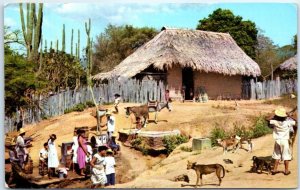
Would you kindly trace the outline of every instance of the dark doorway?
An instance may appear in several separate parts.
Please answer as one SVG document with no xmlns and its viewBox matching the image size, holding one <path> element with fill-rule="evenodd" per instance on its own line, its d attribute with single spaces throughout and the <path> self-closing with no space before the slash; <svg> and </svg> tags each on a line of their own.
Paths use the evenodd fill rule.
<svg viewBox="0 0 300 190">
<path fill-rule="evenodd" d="M 184 88 L 185 86 L 185 100 L 192 100 L 194 95 L 194 87 L 193 72 L 192 68 L 183 68 L 182 71 L 182 84 Z"/>
</svg>

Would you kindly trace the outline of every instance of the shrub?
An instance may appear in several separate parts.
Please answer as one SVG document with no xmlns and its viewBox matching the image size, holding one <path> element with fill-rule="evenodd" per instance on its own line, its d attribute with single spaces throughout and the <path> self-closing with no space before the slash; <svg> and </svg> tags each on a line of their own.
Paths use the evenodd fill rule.
<svg viewBox="0 0 300 190">
<path fill-rule="evenodd" d="M 142 144 L 142 140 L 141 137 L 138 137 L 132 141 L 131 144 L 134 148 L 140 148 L 138 147 Z"/>
<path fill-rule="evenodd" d="M 212 144 L 212 146 L 216 146 L 217 144 L 217 139 L 224 139 L 228 137 L 228 136 L 223 128 L 215 126 L 215 128 L 211 131 L 210 135 Z"/>
<path fill-rule="evenodd" d="M 71 108 L 67 109 L 64 110 L 64 114 L 66 114 L 74 111 L 78 111 L 79 112 L 84 111 L 85 107 L 86 108 L 85 104 L 80 103 Z"/>
<path fill-rule="evenodd" d="M 84 104 L 88 107 L 94 107 L 95 105 L 92 101 L 88 101 Z"/>
<path fill-rule="evenodd" d="M 188 138 L 184 136 L 180 135 L 175 135 L 177 136 L 172 135 L 174 136 L 166 136 L 163 138 L 163 142 L 164 146 L 166 149 L 168 155 L 179 145 L 183 143 L 184 143 L 188 142 Z"/>
<path fill-rule="evenodd" d="M 192 147 L 183 146 L 179 148 L 182 149 L 180 150 L 187 152 L 192 152 Z"/>
<path fill-rule="evenodd" d="M 273 133 L 272 132 L 272 128 L 271 130 L 268 126 L 268 124 L 264 116 L 260 116 L 255 119 L 255 124 L 253 130 L 253 136 L 251 137 L 256 138 L 266 135 L 267 134 Z"/>
</svg>

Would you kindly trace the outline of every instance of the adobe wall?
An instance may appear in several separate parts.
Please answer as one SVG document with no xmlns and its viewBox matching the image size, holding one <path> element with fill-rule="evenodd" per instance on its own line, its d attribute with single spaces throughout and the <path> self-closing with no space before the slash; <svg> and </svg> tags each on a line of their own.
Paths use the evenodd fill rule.
<svg viewBox="0 0 300 190">
<path fill-rule="evenodd" d="M 242 76 L 240 75 L 235 75 L 231 76 L 227 75 L 212 73 L 206 73 L 198 71 L 194 71 L 194 87 L 195 93 L 197 92 L 200 86 L 204 86 L 208 95 L 210 99 L 217 99 L 218 96 L 228 96 L 229 94 L 233 97 L 231 98 L 236 98 L 241 97 L 242 87 Z"/>
<path fill-rule="evenodd" d="M 173 99 L 181 100 L 182 96 L 181 97 L 182 79 L 182 70 L 180 66 L 173 66 L 172 68 L 168 70 L 167 75 L 167 82 L 168 86 L 167 88 L 170 92 L 170 97 Z"/>
</svg>

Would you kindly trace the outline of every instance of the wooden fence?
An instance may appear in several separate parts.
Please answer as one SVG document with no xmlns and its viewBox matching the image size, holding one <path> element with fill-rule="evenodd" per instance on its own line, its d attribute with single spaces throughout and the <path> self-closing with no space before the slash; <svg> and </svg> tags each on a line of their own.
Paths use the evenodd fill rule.
<svg viewBox="0 0 300 190">
<path fill-rule="evenodd" d="M 269 80 L 261 82 L 255 82 L 254 79 L 251 79 L 250 82 L 244 82 L 242 86 L 242 98 L 245 99 L 253 99 L 251 100 L 260 99 L 267 99 L 276 98 L 281 96 L 285 94 L 288 94 L 297 92 L 297 81 L 296 79 L 292 79 L 280 80 L 280 78 L 276 78 L 276 80 Z"/>
<path fill-rule="evenodd" d="M 105 84 L 101 84 L 93 87 L 93 92 L 98 103 L 110 103 L 114 101 L 114 94 L 117 93 L 121 95 L 123 102 L 142 103 L 146 103 L 148 99 L 153 100 L 163 101 L 166 87 L 162 81 L 146 80 L 141 81 L 132 79 L 121 81 L 114 79 Z M 36 108 L 28 109 L 24 111 L 24 124 L 30 124 L 38 122 L 44 117 L 51 117 L 64 114 L 64 110 L 71 108 L 80 103 L 84 103 L 88 101 L 92 101 L 92 97 L 90 92 L 87 87 L 82 87 L 76 91 L 72 90 L 68 90 L 47 97 L 39 96 L 34 98 L 39 102 L 40 109 Z M 278 78 L 272 81 L 272 80 L 261 82 L 255 82 L 253 79 L 248 82 L 243 82 L 242 89 L 242 99 L 266 99 L 275 98 L 285 94 L 297 92 L 297 80 L 281 80 Z M 19 121 L 19 114 L 15 114 L 15 117 L 5 117 L 5 133 L 16 129 L 15 123 Z"/>
<path fill-rule="evenodd" d="M 120 94 L 122 98 L 122 102 L 142 103 L 146 103 L 149 99 L 154 100 L 163 101 L 165 94 L 165 86 L 162 81 L 146 80 L 141 81 L 133 79 L 119 81 L 116 79 L 112 79 L 106 84 L 101 84 L 93 86 L 93 92 L 97 103 L 112 103 L 114 100 L 114 94 L 116 93 Z M 35 123 L 41 121 L 45 117 L 51 117 L 60 115 L 64 114 L 64 110 L 71 108 L 80 103 L 85 103 L 88 101 L 92 101 L 92 96 L 89 89 L 86 87 L 82 87 L 76 91 L 72 90 L 68 90 L 52 95 L 45 97 L 39 96 L 34 99 L 38 100 L 40 109 L 36 108 L 28 109 L 24 110 L 24 124 L 30 124 Z M 14 117 L 5 117 L 5 132 L 12 131 L 16 129 L 15 123 L 21 120 L 17 111 Z"/>
</svg>

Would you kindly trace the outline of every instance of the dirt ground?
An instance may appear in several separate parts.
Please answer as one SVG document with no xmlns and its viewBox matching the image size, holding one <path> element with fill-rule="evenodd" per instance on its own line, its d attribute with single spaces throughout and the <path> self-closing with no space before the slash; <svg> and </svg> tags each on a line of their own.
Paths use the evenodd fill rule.
<svg viewBox="0 0 300 190">
<path fill-rule="evenodd" d="M 251 153 L 241 150 L 234 154 L 230 153 L 223 155 L 220 147 L 200 152 L 184 152 L 178 147 L 168 157 L 161 155 L 156 157 L 144 156 L 138 151 L 122 146 L 121 149 L 121 155 L 117 162 L 116 172 L 118 184 L 114 187 L 134 188 L 151 187 L 166 187 L 179 188 L 182 184 L 187 185 L 195 184 L 196 179 L 196 175 L 194 171 L 186 169 L 187 160 L 194 161 L 198 163 L 218 163 L 223 165 L 227 171 L 222 183 L 221 188 L 235 188 L 239 187 L 244 188 L 295 188 L 297 185 L 297 146 L 294 147 L 294 153 L 295 157 L 290 164 L 290 169 L 292 173 L 288 176 L 281 174 L 273 175 L 249 173 L 252 163 L 251 158 L 254 156 L 270 156 L 272 153 L 274 141 L 271 134 L 254 140 L 254 151 Z M 238 107 L 234 101 L 210 101 L 207 103 L 196 103 L 190 102 L 182 103 L 176 102 L 172 103 L 172 113 L 165 109 L 160 112 L 158 116 L 159 121 L 157 125 L 151 121 L 154 117 L 153 113 L 150 115 L 150 122 L 144 130 L 164 131 L 178 129 L 194 137 L 207 137 L 213 127 L 220 126 L 226 129 L 232 128 L 235 125 L 242 125 L 249 127 L 253 118 L 258 115 L 271 113 L 277 106 L 269 104 L 263 104 L 262 101 L 238 101 Z M 60 158 L 60 148 L 57 146 L 64 142 L 72 142 L 74 127 L 83 126 L 88 126 L 92 128 L 96 127 L 96 120 L 91 114 L 93 109 L 87 109 L 82 112 L 74 112 L 46 120 L 34 125 L 24 127 L 27 132 L 26 136 L 33 135 L 34 138 L 33 145 L 30 149 L 30 154 L 34 162 L 34 166 L 37 167 L 38 161 L 39 151 L 52 133 L 57 135 L 56 145 Z M 137 104 L 120 104 L 120 114 L 115 114 L 116 120 L 116 131 L 125 128 L 135 127 L 131 123 L 131 119 L 125 117 L 124 107 Z M 203 177 L 203 182 L 206 188 L 215 188 L 218 181 L 215 175 L 211 174 Z M 190 179 L 190 183 L 172 181 L 173 177 L 186 173 Z M 65 187 L 70 188 L 82 188 L 87 186 L 83 183 L 75 183 Z M 233 160 L 233 164 L 225 164 L 223 161 L 224 158 Z M 188 143 L 181 145 L 191 147 L 191 139 Z M 278 169 L 283 170 L 283 164 L 281 164 Z M 105 106 L 109 109 L 113 109 L 113 106 Z"/>
</svg>

